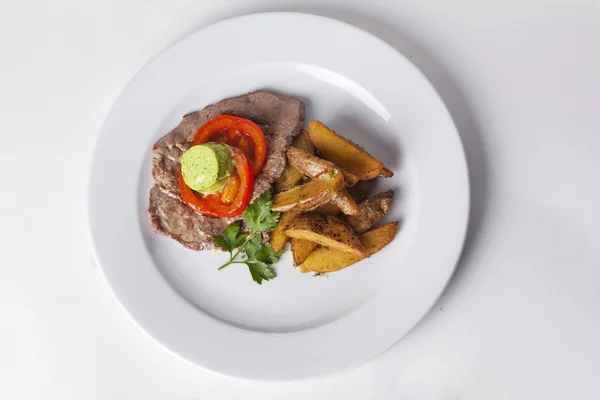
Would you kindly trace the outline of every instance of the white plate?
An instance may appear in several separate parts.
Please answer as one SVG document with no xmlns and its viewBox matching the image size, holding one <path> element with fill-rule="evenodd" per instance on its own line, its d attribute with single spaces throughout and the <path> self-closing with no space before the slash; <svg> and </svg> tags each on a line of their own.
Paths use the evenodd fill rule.
<svg viewBox="0 0 600 400">
<path fill-rule="evenodd" d="M 449 113 L 430 83 L 407 59 L 381 40 L 352 26 L 317 16 L 287 13 L 272 13 L 246 16 L 214 24 L 173 45 L 142 69 L 117 98 L 102 128 L 93 163 L 89 196 L 89 217 L 96 257 L 117 299 L 146 332 L 169 349 L 196 364 L 224 374 L 261 379 L 292 379 L 322 374 L 359 365 L 382 353 L 406 334 L 427 312 L 447 284 L 460 254 L 467 224 L 469 198 L 467 169 L 459 137 Z M 301 274 L 293 268 L 288 254 L 276 268 L 279 277 L 260 286 L 253 282 L 244 266 L 236 265 L 217 272 L 226 255 L 187 250 L 173 240 L 151 233 L 147 221 L 148 192 L 152 184 L 150 161 L 152 143 L 172 129 L 185 113 L 198 110 L 215 101 L 263 87 L 299 97 L 307 103 L 307 120 L 318 119 L 360 144 L 395 171 L 394 179 L 380 179 L 379 188 L 396 188 L 396 201 L 386 220 L 402 220 L 397 237 L 388 247 L 365 261 L 324 278 Z"/>
</svg>

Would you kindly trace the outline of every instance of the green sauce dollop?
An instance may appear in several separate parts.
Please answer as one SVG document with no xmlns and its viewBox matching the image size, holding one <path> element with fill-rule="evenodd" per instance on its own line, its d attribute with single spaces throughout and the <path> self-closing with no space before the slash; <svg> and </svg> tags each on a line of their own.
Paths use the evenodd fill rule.
<svg viewBox="0 0 600 400">
<path fill-rule="evenodd" d="M 203 194 L 208 194 L 217 192 L 224 187 L 234 167 L 231 150 L 228 145 L 217 143 L 208 143 L 192 147 L 182 155 L 181 160 L 183 178 L 185 182 L 190 188 Z"/>
</svg>

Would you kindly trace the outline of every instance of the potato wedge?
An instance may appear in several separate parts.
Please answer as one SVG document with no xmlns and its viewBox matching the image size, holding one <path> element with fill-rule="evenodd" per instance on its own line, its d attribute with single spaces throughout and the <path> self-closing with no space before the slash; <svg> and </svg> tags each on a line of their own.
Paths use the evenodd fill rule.
<svg viewBox="0 0 600 400">
<path fill-rule="evenodd" d="M 284 232 L 287 236 L 292 238 L 308 240 L 329 248 L 336 249 L 352 254 L 357 257 L 365 257 L 366 253 L 361 243 L 357 234 L 347 225 L 338 218 L 331 216 L 313 215 L 302 215 L 292 221 L 292 222 Z"/>
<path fill-rule="evenodd" d="M 282 174 L 275 182 L 275 189 L 277 192 L 291 188 L 303 178 L 303 174 L 294 167 L 288 163 L 285 168 Z M 292 144 L 293 148 L 297 148 L 310 155 L 315 154 L 315 149 L 306 130 L 302 130 L 300 134 L 295 138 Z"/>
<path fill-rule="evenodd" d="M 278 192 L 288 189 L 292 187 L 301 180 L 303 176 L 298 170 L 293 167 L 288 163 L 285 168 L 283 172 L 280 176 L 275 182 L 275 191 Z"/>
<path fill-rule="evenodd" d="M 340 214 L 341 212 L 340 208 L 334 204 L 330 202 L 314 210 L 315 213 L 323 215 L 331 215 L 336 216 Z"/>
<path fill-rule="evenodd" d="M 326 273 L 340 270 L 367 258 L 363 256 L 358 256 L 338 250 L 320 246 L 313 251 L 299 268 L 304 273 L 310 272 L 319 273 Z"/>
<path fill-rule="evenodd" d="M 301 265 L 306 259 L 313 250 L 317 247 L 317 243 L 306 240 L 301 239 L 297 239 L 293 238 L 295 239 L 291 239 L 291 249 L 293 260 L 296 265 Z"/>
<path fill-rule="evenodd" d="M 331 202 L 335 205 L 345 214 L 351 216 L 355 216 L 360 214 L 360 210 L 358 206 L 348 191 L 344 188 L 339 192 L 337 197 L 334 198 Z"/>
<path fill-rule="evenodd" d="M 384 166 L 381 171 L 379 175 L 381 177 L 387 178 L 392 177 L 393 177 L 394 174 L 393 171 Z"/>
<path fill-rule="evenodd" d="M 314 145 L 311 140 L 308 131 L 303 128 L 300 133 L 294 140 L 292 145 L 297 148 L 306 152 L 310 154 L 315 154 L 315 149 Z"/>
<path fill-rule="evenodd" d="M 288 227 L 291 222 L 298 214 L 292 211 L 281 213 L 277 226 L 273 230 L 271 234 L 271 240 L 270 242 L 272 247 L 275 252 L 281 251 L 289 239 L 284 233 L 284 230 Z"/>
<path fill-rule="evenodd" d="M 361 148 L 341 136 L 337 134 L 319 121 L 311 121 L 308 128 L 309 135 L 315 147 L 323 156 L 326 159 L 333 162 L 341 168 L 356 175 L 362 180 L 368 180 L 376 177 L 380 174 L 383 167 L 381 162 L 377 160 Z"/>
<path fill-rule="evenodd" d="M 368 257 L 378 252 L 392 241 L 396 234 L 398 225 L 398 220 L 372 229 L 360 235 L 360 240 L 364 247 Z"/>
<path fill-rule="evenodd" d="M 300 267 L 301 272 L 306 272 L 311 271 L 317 273 L 322 273 L 333 272 L 347 267 L 355 263 L 364 259 L 366 257 L 358 257 L 352 254 L 330 248 L 329 250 L 323 247 L 314 250 Z M 396 234 L 398 222 L 392 222 L 360 234 L 360 240 L 366 252 L 368 257 L 378 252 L 392 241 Z"/>
<path fill-rule="evenodd" d="M 358 203 L 365 199 L 370 193 L 374 184 L 374 180 L 368 180 L 366 181 L 359 181 L 355 186 L 348 188 L 348 191 L 354 200 Z"/>
<path fill-rule="evenodd" d="M 329 202 L 337 196 L 344 186 L 344 180 L 343 175 L 338 168 L 326 171 L 306 183 L 276 194 L 273 199 L 272 211 L 311 211 Z"/>
<path fill-rule="evenodd" d="M 312 177 L 322 173 L 328 169 L 336 168 L 335 164 L 295 148 L 290 148 L 287 153 L 289 164 L 305 175 Z M 360 211 L 356 203 L 345 189 L 340 192 L 339 196 L 332 201 L 344 214 L 351 215 L 358 215 Z M 356 175 L 347 173 L 342 170 L 345 180 L 347 186 L 351 181 L 353 186 L 359 180 Z"/>
<path fill-rule="evenodd" d="M 328 169 L 337 167 L 334 163 L 321 158 L 295 147 L 291 147 L 287 153 L 288 163 L 295 168 L 301 173 L 310 177 L 313 177 L 323 172 Z M 359 180 L 358 176 L 355 175 L 340 168 L 345 177 L 346 186 L 354 186 Z"/>
<path fill-rule="evenodd" d="M 297 265 L 297 270 L 302 273 L 307 273 L 312 272 L 309 268 L 304 266 L 305 265 Z"/>
<path fill-rule="evenodd" d="M 366 199 L 359 204 L 360 214 L 353 216 L 348 216 L 346 219 L 348 223 L 352 226 L 357 233 L 361 233 L 369 229 L 383 218 L 391 206 L 392 205 L 394 192 L 391 190 L 380 193 Z"/>
</svg>

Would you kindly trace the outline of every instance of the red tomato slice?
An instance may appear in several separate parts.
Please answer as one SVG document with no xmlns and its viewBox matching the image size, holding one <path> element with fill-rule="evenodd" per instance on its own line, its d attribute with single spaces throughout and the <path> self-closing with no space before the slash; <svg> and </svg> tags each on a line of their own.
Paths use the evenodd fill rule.
<svg viewBox="0 0 600 400">
<path fill-rule="evenodd" d="M 248 159 L 251 165 L 253 174 L 256 176 L 260 172 L 264 165 L 266 158 L 267 146 L 264 134 L 258 125 L 247 119 L 242 118 L 229 115 L 220 115 L 207 122 L 200 127 L 193 141 L 193 145 L 197 145 L 209 142 L 218 142 L 227 144 L 240 149 Z"/>
<path fill-rule="evenodd" d="M 180 168 L 179 175 L 179 187 L 182 198 L 187 205 L 200 214 L 216 217 L 234 217 L 240 215 L 247 207 L 250 201 L 253 190 L 254 182 L 254 177 L 250 163 L 242 151 L 232 146 L 233 160 L 235 164 L 236 168 L 230 179 L 232 185 L 227 184 L 221 192 L 204 196 L 199 196 L 185 183 Z M 235 189 L 239 184 L 235 198 L 232 193 Z"/>
</svg>

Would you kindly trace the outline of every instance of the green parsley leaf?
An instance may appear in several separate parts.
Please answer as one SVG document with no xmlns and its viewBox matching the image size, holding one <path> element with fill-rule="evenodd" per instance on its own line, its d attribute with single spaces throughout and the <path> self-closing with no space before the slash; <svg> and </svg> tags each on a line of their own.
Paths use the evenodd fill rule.
<svg viewBox="0 0 600 400">
<path fill-rule="evenodd" d="M 264 192 L 250 204 L 244 213 L 243 217 L 245 222 L 250 228 L 252 234 L 257 233 L 268 232 L 276 226 L 279 219 L 280 213 L 271 211 L 272 204 L 271 191 L 268 190 Z"/>
<path fill-rule="evenodd" d="M 270 244 L 263 245 L 261 233 L 267 232 L 275 228 L 281 213 L 271 211 L 272 203 L 270 190 L 267 190 L 251 203 L 243 215 L 244 220 L 250 229 L 250 233 L 241 233 L 242 221 L 236 221 L 229 225 L 222 235 L 212 236 L 215 243 L 230 253 L 229 261 L 218 268 L 220 270 L 232 264 L 246 264 L 254 281 L 259 284 L 264 280 L 269 280 L 276 277 L 276 273 L 270 266 L 278 261 L 284 251 L 275 252 Z M 241 258 L 241 251 L 245 252 L 246 258 Z"/>
<path fill-rule="evenodd" d="M 212 238 L 216 245 L 227 251 L 231 253 L 233 251 L 234 247 L 230 245 L 226 238 L 220 235 L 216 235 L 212 237 Z"/>
<path fill-rule="evenodd" d="M 267 281 L 276 277 L 276 274 L 273 269 L 268 266 L 267 263 L 260 261 L 252 261 L 247 263 L 248 267 L 253 280 L 258 284 L 262 284 L 262 281 L 265 280 Z"/>
<path fill-rule="evenodd" d="M 244 245 L 249 235 L 250 234 L 244 233 L 238 236 L 236 240 L 235 245 L 236 248 L 240 247 Z"/>
<path fill-rule="evenodd" d="M 253 237 L 248 241 L 247 242 L 244 247 L 244 250 L 249 260 L 254 258 L 258 251 L 259 252 L 261 245 L 262 239 L 263 238 L 259 235 Z"/>
<path fill-rule="evenodd" d="M 233 252 L 233 250 L 243 245 L 249 235 L 245 233 L 240 234 L 241 226 L 241 221 L 235 221 L 228 226 L 224 231 L 223 235 L 217 235 L 213 236 L 213 240 L 218 246 L 231 253 Z"/>
<path fill-rule="evenodd" d="M 284 252 L 284 249 L 279 252 L 275 252 L 272 247 L 270 243 L 267 243 L 255 254 L 254 258 L 259 261 L 264 262 L 268 264 L 272 264 L 277 263 Z"/>
<path fill-rule="evenodd" d="M 231 249 L 238 247 L 238 245 L 236 245 L 238 236 L 241 228 L 241 221 L 236 221 L 232 223 L 225 229 L 223 236 L 227 242 Z"/>
</svg>

